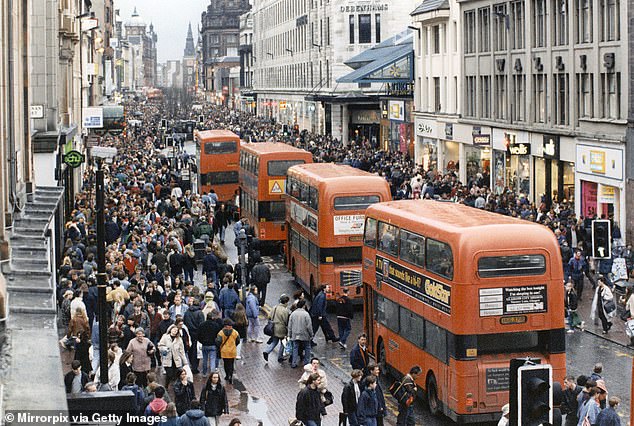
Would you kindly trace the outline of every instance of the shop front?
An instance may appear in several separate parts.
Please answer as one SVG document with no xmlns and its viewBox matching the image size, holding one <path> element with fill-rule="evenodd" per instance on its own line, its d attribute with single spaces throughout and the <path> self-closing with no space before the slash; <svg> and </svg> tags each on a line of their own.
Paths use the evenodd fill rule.
<svg viewBox="0 0 634 426">
<path fill-rule="evenodd" d="M 570 140 L 563 140 L 557 135 L 546 135 L 536 135 L 536 139 L 541 136 L 541 145 L 542 157 L 534 157 L 534 192 L 535 196 L 534 200 L 538 204 L 543 200 L 549 210 L 554 201 L 558 203 L 565 202 L 575 205 L 575 171 L 574 156 L 570 154 L 571 146 L 574 146 L 574 141 Z"/>
<path fill-rule="evenodd" d="M 464 150 L 465 154 L 466 172 L 466 181 L 469 188 L 473 185 L 491 187 L 491 165 L 493 153 L 491 143 L 491 129 L 478 126 L 473 126 L 472 131 L 472 145 L 465 145 Z"/>
<path fill-rule="evenodd" d="M 608 218 L 613 217 L 617 223 L 625 223 L 624 156 L 624 149 L 605 146 L 598 146 L 590 144 L 578 143 L 576 149 L 577 178 L 581 201 L 578 214 L 585 217 L 603 217 Z"/>
<path fill-rule="evenodd" d="M 416 139 L 414 149 L 414 158 L 416 164 L 422 166 L 423 170 L 427 171 L 434 170 L 438 170 L 439 151 L 438 128 L 438 124 L 436 120 L 419 117 L 416 117 L 414 126 Z"/>
<path fill-rule="evenodd" d="M 378 142 L 380 139 L 380 111 L 377 109 L 366 109 L 368 106 L 357 109 L 352 105 L 348 105 L 348 109 L 350 113 L 348 132 L 350 142 L 357 144 L 368 141 L 374 146 L 378 146 Z"/>
<path fill-rule="evenodd" d="M 521 131 L 513 131 L 502 129 L 493 129 L 493 189 L 495 193 L 499 195 L 508 189 L 514 192 L 523 194 L 530 198 L 530 166 L 531 148 L 528 133 Z"/>
</svg>

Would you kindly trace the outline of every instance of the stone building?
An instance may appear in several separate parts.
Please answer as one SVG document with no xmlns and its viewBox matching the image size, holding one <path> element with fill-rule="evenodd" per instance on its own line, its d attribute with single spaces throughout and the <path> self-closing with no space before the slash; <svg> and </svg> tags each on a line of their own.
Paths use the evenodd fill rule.
<svg viewBox="0 0 634 426">
<path fill-rule="evenodd" d="M 156 84 L 157 62 L 157 50 L 156 46 L 157 38 L 152 22 L 148 26 L 135 9 L 129 20 L 125 22 L 125 38 L 130 45 L 133 51 L 134 71 L 132 90 L 136 90 L 145 87 L 154 87 Z"/>
<path fill-rule="evenodd" d="M 191 25 L 190 22 L 188 29 L 185 48 L 183 53 L 182 66 L 182 87 L 189 92 L 194 93 L 197 82 L 196 74 L 197 56 Z"/>
</svg>

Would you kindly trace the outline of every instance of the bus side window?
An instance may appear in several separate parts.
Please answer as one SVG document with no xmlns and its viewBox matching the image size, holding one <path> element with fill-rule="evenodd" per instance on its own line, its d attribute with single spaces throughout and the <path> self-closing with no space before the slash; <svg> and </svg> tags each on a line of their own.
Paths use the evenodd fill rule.
<svg viewBox="0 0 634 426">
<path fill-rule="evenodd" d="M 378 228 L 379 240 L 379 249 L 387 253 L 397 257 L 398 255 L 398 227 L 388 224 L 384 222 L 379 222 Z"/>
<path fill-rule="evenodd" d="M 424 238 L 420 236 L 401 229 L 400 234 L 400 258 L 414 265 L 422 267 L 424 266 Z"/>
<path fill-rule="evenodd" d="M 299 200 L 304 204 L 308 203 L 309 199 L 309 189 L 308 185 L 302 182 L 300 182 L 300 195 Z"/>
<path fill-rule="evenodd" d="M 309 207 L 314 208 L 312 209 L 318 210 L 318 190 L 315 188 L 311 186 L 310 188 L 309 186 L 309 201 L 308 203 Z"/>
<path fill-rule="evenodd" d="M 367 218 L 366 220 L 364 232 L 364 244 L 369 247 L 376 248 L 377 238 L 377 223 L 376 219 L 371 218 Z"/>
<path fill-rule="evenodd" d="M 451 248 L 448 244 L 428 238 L 426 241 L 426 248 L 425 265 L 428 270 L 449 279 L 453 279 L 453 257 Z"/>
</svg>

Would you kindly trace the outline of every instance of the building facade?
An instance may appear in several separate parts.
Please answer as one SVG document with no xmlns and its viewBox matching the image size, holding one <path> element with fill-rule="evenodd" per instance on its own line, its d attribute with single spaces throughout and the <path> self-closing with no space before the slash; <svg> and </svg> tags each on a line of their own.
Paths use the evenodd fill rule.
<svg viewBox="0 0 634 426">
<path fill-rule="evenodd" d="M 182 87 L 190 93 L 195 93 L 197 81 L 196 71 L 197 63 L 197 52 L 194 43 L 194 39 L 190 22 L 188 29 L 185 48 L 184 50 L 182 62 Z"/>
<path fill-rule="evenodd" d="M 253 113 L 256 109 L 255 97 L 252 89 L 253 85 L 254 63 L 255 61 L 253 53 L 253 19 L 252 12 L 247 12 L 240 17 L 240 42 L 239 46 L 240 66 L 240 73 L 239 80 L 240 92 L 238 105 L 241 110 Z"/>
<path fill-rule="evenodd" d="M 157 36 L 152 23 L 148 26 L 140 16 L 135 8 L 131 18 L 124 23 L 125 31 L 125 37 L 132 50 L 134 74 L 132 78 L 132 90 L 137 90 L 143 87 L 151 88 L 156 86 L 157 60 L 157 50 L 156 46 L 157 40 Z"/>
<path fill-rule="evenodd" d="M 280 121 L 317 132 L 329 134 L 347 143 L 351 129 L 357 124 L 368 130 L 364 136 L 370 139 L 380 126 L 379 99 L 375 96 L 380 88 L 348 83 L 337 83 L 338 79 L 351 71 L 345 61 L 389 37 L 406 29 L 410 22 L 409 13 L 416 7 L 416 2 L 390 0 L 369 4 L 363 1 L 336 1 L 256 0 L 254 4 L 253 14 L 254 26 L 253 53 L 255 57 L 253 87 L 257 97 L 257 112 Z"/>
</svg>

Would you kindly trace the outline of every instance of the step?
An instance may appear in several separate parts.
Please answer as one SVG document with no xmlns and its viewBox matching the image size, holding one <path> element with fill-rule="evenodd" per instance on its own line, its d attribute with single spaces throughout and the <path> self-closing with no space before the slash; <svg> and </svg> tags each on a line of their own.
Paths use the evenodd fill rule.
<svg viewBox="0 0 634 426">
<path fill-rule="evenodd" d="M 10 312 L 33 313 L 37 313 L 56 314 L 56 306 L 52 290 L 50 293 L 38 292 L 21 292 L 17 294 L 14 293 L 13 297 L 10 296 Z"/>
<path fill-rule="evenodd" d="M 46 258 L 48 255 L 48 249 L 45 244 L 43 244 L 36 246 L 34 244 L 28 245 L 23 245 L 11 244 L 11 254 L 13 258 L 27 258 L 42 257 Z"/>
<path fill-rule="evenodd" d="M 32 238 L 34 237 L 25 238 L 21 236 L 14 236 L 16 235 L 10 237 L 10 244 L 12 248 L 24 249 L 43 250 L 47 250 L 47 245 L 46 240 L 43 236 L 40 238 Z"/>
<path fill-rule="evenodd" d="M 46 286 L 50 286 L 49 281 L 51 276 L 51 272 L 44 268 L 39 269 L 25 268 L 20 267 L 18 268 L 11 268 L 11 270 L 6 273 L 7 277 L 7 284 L 11 286 L 11 282 L 23 282 L 38 281 L 42 280 L 47 281 Z"/>
<path fill-rule="evenodd" d="M 64 191 L 64 187 L 56 186 L 39 186 L 35 188 L 35 193 L 43 192 L 50 193 L 62 194 Z"/>
<path fill-rule="evenodd" d="M 50 313 L 38 313 L 16 312 L 10 311 L 7 327 L 12 330 L 36 330 L 40 331 L 43 329 L 57 329 L 57 315 Z"/>
<path fill-rule="evenodd" d="M 43 238 L 44 236 L 44 229 L 29 228 L 19 227 L 14 227 L 13 231 L 13 235 L 17 237 L 22 237 L 26 238 L 33 237 L 39 237 Z"/>
<path fill-rule="evenodd" d="M 57 205 L 57 203 L 34 202 L 32 203 L 27 203 L 26 207 L 25 208 L 25 212 L 36 211 L 41 211 L 43 212 L 48 210 L 49 214 L 53 212 Z"/>
<path fill-rule="evenodd" d="M 12 270 L 28 270 L 35 269 L 33 270 L 48 269 L 49 261 L 46 257 L 35 256 L 29 257 L 18 257 L 14 255 L 11 259 L 11 266 Z"/>
<path fill-rule="evenodd" d="M 43 229 L 47 227 L 50 220 L 50 215 L 47 217 L 42 217 L 24 216 L 19 218 L 14 221 L 14 228 L 34 228 Z"/>
</svg>

